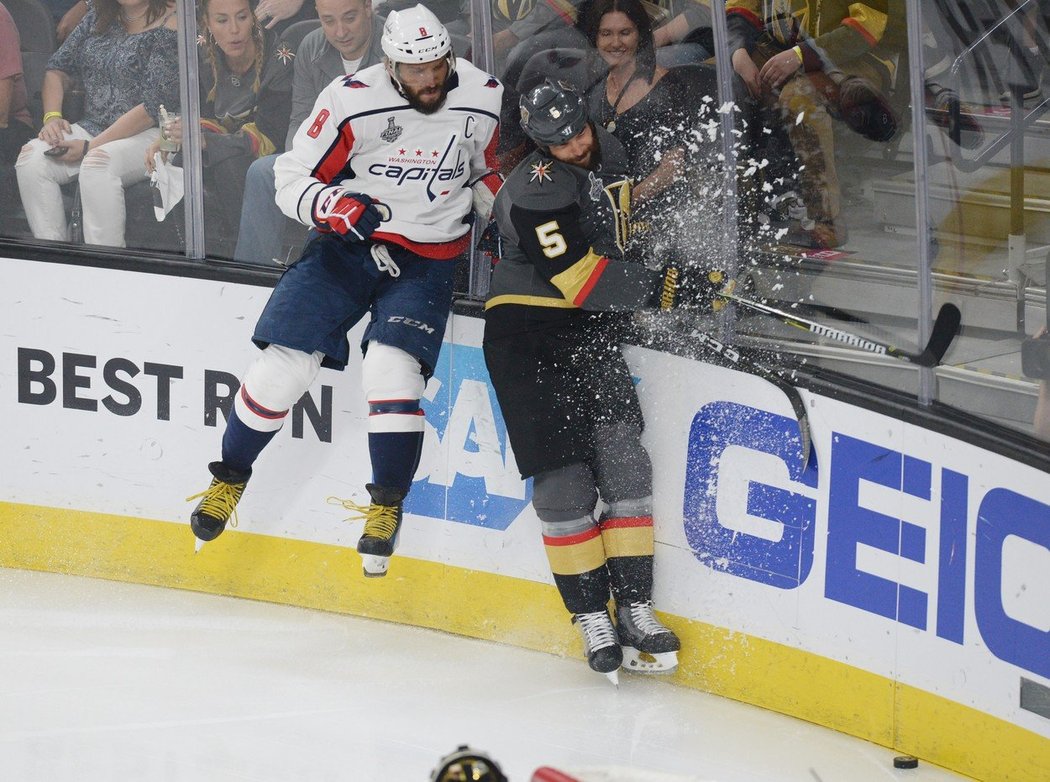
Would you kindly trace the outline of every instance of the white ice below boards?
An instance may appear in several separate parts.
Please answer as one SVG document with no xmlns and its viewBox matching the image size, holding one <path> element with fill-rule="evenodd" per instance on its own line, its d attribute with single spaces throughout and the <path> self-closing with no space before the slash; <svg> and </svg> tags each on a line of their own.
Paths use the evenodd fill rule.
<svg viewBox="0 0 1050 782">
<path fill-rule="evenodd" d="M 341 781 L 426 782 L 438 759 L 463 743 L 484 751 L 500 763 L 511 782 L 528 782 L 538 766 L 591 773 L 585 779 L 735 782 L 946 782 L 963 778 L 922 762 L 916 770 L 894 770 L 890 750 L 787 717 L 634 674 L 622 674 L 618 690 L 583 662 L 399 625 L 231 598 L 51 574 L 0 569 L 0 749 L 4 779 L 16 782 L 209 781 Z"/>
</svg>

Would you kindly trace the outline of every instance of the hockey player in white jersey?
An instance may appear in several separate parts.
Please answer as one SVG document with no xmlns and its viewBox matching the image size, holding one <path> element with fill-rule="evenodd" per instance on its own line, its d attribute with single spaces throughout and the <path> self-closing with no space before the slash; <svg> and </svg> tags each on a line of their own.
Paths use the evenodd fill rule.
<svg viewBox="0 0 1050 782">
<path fill-rule="evenodd" d="M 389 14 L 381 36 L 385 62 L 333 81 L 318 97 L 312 117 L 302 124 L 290 149 L 276 161 L 277 203 L 286 214 L 317 230 L 301 257 L 279 280 L 257 324 L 252 340 L 264 351 L 245 374 L 223 437 L 221 460 L 208 465 L 213 478 L 191 516 L 191 527 L 199 540 L 212 540 L 224 530 L 250 478 L 254 461 L 281 426 L 290 408 L 310 386 L 321 366 L 343 369 L 349 360 L 348 330 L 370 311 L 371 318 L 362 341 L 362 382 L 369 408 L 370 504 L 342 503 L 366 521 L 358 546 L 366 576 L 384 576 L 401 528 L 403 502 L 411 486 L 423 442 L 424 420 L 418 401 L 436 364 L 451 303 L 454 262 L 468 247 L 472 211 L 486 223 L 500 182 L 496 152 L 502 84 L 453 54 L 449 32 L 428 9 L 420 5 Z"/>
</svg>

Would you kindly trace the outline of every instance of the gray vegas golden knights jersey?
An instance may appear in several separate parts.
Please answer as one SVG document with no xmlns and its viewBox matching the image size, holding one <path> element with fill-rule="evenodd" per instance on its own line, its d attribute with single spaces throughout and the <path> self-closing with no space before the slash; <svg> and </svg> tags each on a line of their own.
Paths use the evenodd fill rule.
<svg viewBox="0 0 1050 782">
<path fill-rule="evenodd" d="M 600 164 L 595 172 L 559 161 L 537 150 L 516 166 L 500 189 L 495 201 L 494 214 L 503 242 L 502 256 L 494 271 L 486 307 L 489 334 L 494 335 L 554 326 L 589 312 L 639 309 L 652 303 L 663 275 L 640 264 L 624 261 L 630 232 L 630 184 L 625 175 L 626 157 L 621 143 L 604 129 L 595 127 L 600 151 Z"/>
</svg>

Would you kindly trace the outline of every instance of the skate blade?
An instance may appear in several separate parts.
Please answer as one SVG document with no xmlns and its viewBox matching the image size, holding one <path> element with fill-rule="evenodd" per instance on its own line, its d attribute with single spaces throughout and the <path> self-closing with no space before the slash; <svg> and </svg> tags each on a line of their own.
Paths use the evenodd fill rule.
<svg viewBox="0 0 1050 782">
<path fill-rule="evenodd" d="M 613 670 L 615 671 L 608 672 L 604 674 L 611 682 L 614 686 L 618 688 L 619 683 L 618 678 L 618 670 Z"/>
<path fill-rule="evenodd" d="M 194 542 L 194 550 L 195 548 L 194 554 L 198 553 L 203 547 L 205 545 L 205 541 L 195 537 Z"/>
<path fill-rule="evenodd" d="M 365 577 L 372 578 L 384 577 L 387 573 L 390 558 L 376 555 L 371 555 L 361 554 L 363 569 L 363 573 Z"/>
<path fill-rule="evenodd" d="M 651 654 L 643 652 L 629 646 L 623 646 L 623 662 L 621 667 L 625 670 L 638 673 L 654 674 L 672 673 L 677 667 L 678 663 L 677 652 L 670 652 Z"/>
</svg>

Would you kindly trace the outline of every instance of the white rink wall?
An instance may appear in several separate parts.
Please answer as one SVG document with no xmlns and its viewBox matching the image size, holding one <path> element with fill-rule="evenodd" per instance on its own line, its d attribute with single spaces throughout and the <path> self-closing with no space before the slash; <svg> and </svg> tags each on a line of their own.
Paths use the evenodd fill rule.
<svg viewBox="0 0 1050 782">
<path fill-rule="evenodd" d="M 363 498 L 369 470 L 358 361 L 341 374 L 324 369 L 302 408 L 262 456 L 238 512 L 239 524 L 193 558 L 186 497 L 207 486 L 206 462 L 218 458 L 223 416 L 219 409 L 256 353 L 249 335 L 270 290 L 252 286 L 16 260 L 0 260 L 0 386 L 7 429 L 0 475 L 0 565 L 78 573 L 233 594 L 388 618 L 577 655 L 566 633 L 529 502 L 531 484 L 520 481 L 481 354 L 482 320 L 453 317 L 437 373 L 426 390 L 427 440 L 391 577 L 366 584 L 352 549 L 360 530 L 328 496 Z M 627 351 L 647 417 L 646 443 L 654 461 L 658 606 L 687 643 L 677 682 L 789 713 L 894 747 L 980 779 L 1050 779 L 1050 484 L 1045 473 L 928 430 L 806 392 L 816 456 L 803 470 L 791 406 L 775 387 L 752 376 L 641 348 Z"/>
</svg>

